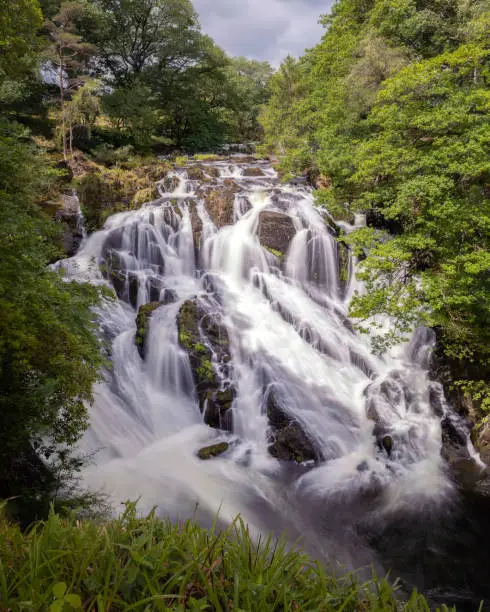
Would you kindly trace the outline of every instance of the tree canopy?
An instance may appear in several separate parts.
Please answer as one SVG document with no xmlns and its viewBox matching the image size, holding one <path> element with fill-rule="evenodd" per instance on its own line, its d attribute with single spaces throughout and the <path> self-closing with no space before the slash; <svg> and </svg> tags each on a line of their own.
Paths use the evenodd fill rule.
<svg viewBox="0 0 490 612">
<path fill-rule="evenodd" d="M 343 238 L 366 257 L 360 268 L 360 277 L 366 282 L 367 292 L 354 298 L 351 313 L 371 329 L 376 325 L 372 315 L 391 314 L 399 332 L 386 337 L 378 336 L 376 345 L 381 349 L 421 321 L 435 328 L 448 359 L 454 362 L 455 379 L 484 407 L 490 405 L 488 380 L 490 371 L 490 251 L 490 164 L 490 9 L 485 1 L 441 0 L 339 0 L 324 21 L 327 30 L 321 42 L 298 61 L 288 58 L 271 81 L 271 99 L 261 117 L 266 134 L 264 150 L 279 152 L 285 172 L 308 172 L 314 178 L 320 176 L 318 198 L 337 217 L 351 219 L 354 212 L 366 213 L 369 226 Z"/>
</svg>

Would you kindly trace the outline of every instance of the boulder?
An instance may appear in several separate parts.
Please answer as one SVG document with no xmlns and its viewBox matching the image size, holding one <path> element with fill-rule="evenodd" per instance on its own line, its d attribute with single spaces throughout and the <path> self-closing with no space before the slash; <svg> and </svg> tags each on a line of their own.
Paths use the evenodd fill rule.
<svg viewBox="0 0 490 612">
<path fill-rule="evenodd" d="M 219 378 L 218 371 L 222 373 L 222 379 L 227 378 L 226 373 L 230 359 L 228 334 L 226 328 L 220 323 L 219 318 L 208 313 L 196 298 L 184 303 L 179 312 L 178 319 L 179 343 L 188 353 L 193 374 L 197 398 L 206 423 L 213 428 L 231 430 L 231 414 L 230 410 L 235 396 L 235 391 Z"/>
<path fill-rule="evenodd" d="M 257 166 L 251 166 L 253 167 L 248 167 L 244 169 L 243 174 L 244 177 L 264 177 L 265 175 L 262 168 Z"/>
<path fill-rule="evenodd" d="M 268 449 L 270 454 L 277 459 L 283 461 L 294 461 L 301 464 L 307 461 L 317 461 L 321 459 L 321 456 L 310 439 L 305 432 L 300 423 L 295 420 L 291 417 L 282 409 L 274 396 L 273 391 L 268 395 L 267 406 L 267 414 L 271 430 L 269 436 L 269 445 Z"/>
<path fill-rule="evenodd" d="M 263 246 L 284 256 L 287 253 L 290 243 L 296 232 L 293 221 L 291 217 L 283 213 L 267 211 L 260 212 L 258 234 L 260 242 Z"/>
<path fill-rule="evenodd" d="M 178 177 L 174 175 L 168 175 L 162 180 L 161 184 L 164 192 L 167 193 L 173 193 L 178 186 L 180 181 Z"/>
<path fill-rule="evenodd" d="M 203 182 L 209 182 L 209 179 L 205 172 L 207 172 L 208 168 L 205 169 L 200 166 L 196 165 L 192 166 L 186 168 L 187 175 L 190 180 L 198 181 Z"/>
<path fill-rule="evenodd" d="M 233 208 L 236 193 L 242 189 L 232 180 L 227 180 L 220 186 L 214 186 L 205 194 L 206 208 L 214 224 L 219 228 L 233 223 Z"/>
<path fill-rule="evenodd" d="M 146 353 L 147 338 L 150 324 L 150 319 L 155 310 L 156 310 L 164 304 L 160 302 L 153 302 L 140 307 L 136 319 L 137 329 L 135 339 L 137 349 L 142 359 L 145 359 Z"/>
<path fill-rule="evenodd" d="M 229 448 L 229 443 L 223 442 L 211 446 L 200 449 L 197 454 L 201 460 L 208 460 L 219 456 L 226 452 Z"/>
</svg>

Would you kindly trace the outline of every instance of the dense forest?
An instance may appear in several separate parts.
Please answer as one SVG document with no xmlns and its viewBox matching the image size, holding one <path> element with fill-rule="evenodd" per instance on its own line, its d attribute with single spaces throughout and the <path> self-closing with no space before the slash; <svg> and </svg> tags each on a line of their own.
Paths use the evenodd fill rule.
<svg viewBox="0 0 490 612">
<path fill-rule="evenodd" d="M 446 389 L 457 405 L 478 420 L 489 412 L 490 317 L 490 165 L 489 89 L 490 69 L 490 8 L 487 1 L 448 0 L 432 1 L 404 0 L 340 0 L 323 20 L 327 30 L 322 42 L 299 59 L 287 58 L 271 81 L 272 97 L 261 118 L 266 134 L 263 150 L 281 155 L 284 172 L 308 174 L 318 187 L 317 198 L 339 219 L 352 220 L 355 213 L 365 213 L 368 224 L 345 238 L 363 260 L 359 274 L 368 291 L 354 299 L 351 310 L 361 329 L 375 329 L 378 315 L 390 315 L 396 323 L 396 330 L 383 334 L 382 326 L 373 343 L 381 351 L 421 322 L 438 330 L 440 364 L 435 367 L 447 383 Z"/>
</svg>

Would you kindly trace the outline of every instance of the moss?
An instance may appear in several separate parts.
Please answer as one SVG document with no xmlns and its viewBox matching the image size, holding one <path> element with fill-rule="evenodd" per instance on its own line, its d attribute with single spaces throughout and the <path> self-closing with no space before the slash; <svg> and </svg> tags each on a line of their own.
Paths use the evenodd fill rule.
<svg viewBox="0 0 490 612">
<path fill-rule="evenodd" d="M 338 246 L 338 261 L 339 277 L 342 283 L 348 283 L 350 272 L 350 258 L 349 249 L 341 239 L 339 239 Z"/>
<path fill-rule="evenodd" d="M 219 456 L 226 452 L 229 448 L 229 443 L 224 442 L 203 448 L 198 451 L 198 457 L 202 460 L 208 460 L 215 457 Z"/>
<path fill-rule="evenodd" d="M 282 261 L 285 257 L 285 254 L 282 252 L 278 250 L 274 249 L 270 247 L 265 246 L 266 250 L 273 254 L 276 257 L 280 260 Z"/>
<path fill-rule="evenodd" d="M 215 154 L 195 154 L 193 159 L 200 161 L 218 161 L 222 158 L 219 155 Z"/>
<path fill-rule="evenodd" d="M 200 383 L 207 382 L 214 383 L 216 379 L 211 360 L 204 357 L 201 360 L 201 365 L 197 369 L 197 373 Z"/>
<path fill-rule="evenodd" d="M 232 388 L 220 391 L 219 391 L 216 396 L 217 401 L 223 410 L 225 411 L 231 408 L 234 398 L 234 392 Z"/>
<path fill-rule="evenodd" d="M 138 191 L 134 196 L 132 202 L 132 206 L 137 206 L 137 207 L 141 206 L 146 203 L 151 202 L 155 200 L 159 197 L 159 193 L 155 184 L 153 187 L 149 187 Z"/>
<path fill-rule="evenodd" d="M 137 328 L 135 340 L 138 351 L 143 360 L 145 356 L 146 341 L 149 329 L 150 318 L 154 311 L 163 305 L 161 302 L 153 302 L 143 306 L 139 309 L 136 321 Z"/>
</svg>

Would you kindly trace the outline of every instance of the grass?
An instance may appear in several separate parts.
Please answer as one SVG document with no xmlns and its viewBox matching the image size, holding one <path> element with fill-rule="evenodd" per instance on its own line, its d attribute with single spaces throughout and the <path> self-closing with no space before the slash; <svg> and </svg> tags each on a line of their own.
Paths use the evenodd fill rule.
<svg viewBox="0 0 490 612">
<path fill-rule="evenodd" d="M 0 610 L 14 612 L 28 610 L 56 612 L 74 610 L 101 611 L 209 611 L 262 612 L 266 611 L 357 612 L 398 610 L 429 611 L 426 601 L 415 592 L 407 603 L 400 604 L 387 580 L 376 580 L 361 585 L 354 574 L 343 578 L 334 578 L 320 565 L 296 550 L 289 550 L 283 540 L 277 541 L 271 537 L 255 543 L 240 518 L 225 532 L 201 529 L 194 521 L 177 525 L 158 519 L 154 513 L 143 519 L 137 517 L 135 504 L 128 504 L 121 518 L 106 522 L 67 520 L 52 512 L 48 520 L 25 533 L 4 518 L 0 518 Z"/>
</svg>

